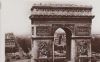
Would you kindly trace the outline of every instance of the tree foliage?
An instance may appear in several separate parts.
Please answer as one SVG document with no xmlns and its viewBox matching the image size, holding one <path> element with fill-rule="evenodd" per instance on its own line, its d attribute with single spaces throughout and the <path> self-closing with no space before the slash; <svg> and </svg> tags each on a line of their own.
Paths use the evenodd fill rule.
<svg viewBox="0 0 100 62">
<path fill-rule="evenodd" d="M 31 38 L 26 38 L 28 37 L 25 38 L 21 37 L 17 37 L 16 40 L 19 45 L 23 50 L 24 52 L 28 53 L 31 48 Z M 17 44 L 17 46 L 18 46 L 18 45 Z"/>
<path fill-rule="evenodd" d="M 91 43 L 91 47 L 93 52 L 95 52 L 100 53 L 100 37 L 96 37 Z"/>
</svg>

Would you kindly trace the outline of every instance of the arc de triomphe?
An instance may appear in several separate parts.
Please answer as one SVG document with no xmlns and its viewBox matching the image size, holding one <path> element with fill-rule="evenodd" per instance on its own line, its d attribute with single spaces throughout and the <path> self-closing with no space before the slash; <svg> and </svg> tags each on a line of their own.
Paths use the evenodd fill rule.
<svg viewBox="0 0 100 62">
<path fill-rule="evenodd" d="M 32 35 L 32 62 L 62 62 L 91 62 L 91 25 L 93 17 L 94 17 L 91 12 L 92 11 L 92 7 L 91 6 L 87 6 L 83 5 L 84 6 L 72 4 L 44 4 L 40 3 L 38 4 L 34 4 L 31 9 L 31 13 L 32 12 L 30 17 L 31 21 Z M 54 34 L 57 29 L 58 29 L 60 28 L 65 31 L 65 36 L 66 40 L 64 48 L 63 47 L 63 46 L 56 44 L 55 46 Z M 62 53 L 58 53 L 58 55 L 54 54 L 60 51 L 61 50 L 64 52 Z M 64 53 L 66 54 L 64 55 L 60 55 Z"/>
</svg>

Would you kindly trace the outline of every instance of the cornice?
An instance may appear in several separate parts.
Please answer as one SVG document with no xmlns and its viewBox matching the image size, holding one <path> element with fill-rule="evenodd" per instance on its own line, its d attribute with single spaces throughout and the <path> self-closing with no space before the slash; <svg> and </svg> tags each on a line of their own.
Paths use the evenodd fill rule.
<svg viewBox="0 0 100 62">
<path fill-rule="evenodd" d="M 86 18 L 93 19 L 94 17 L 94 15 L 83 15 L 85 16 L 81 15 L 76 16 L 74 15 L 66 15 L 68 16 L 62 15 L 52 15 L 54 16 L 50 15 L 46 16 L 48 15 L 32 15 L 29 17 L 32 21 L 32 19 L 69 19 L 70 18 L 75 19 L 79 18 L 79 19 L 84 18 L 88 19 Z"/>
<path fill-rule="evenodd" d="M 74 9 L 72 8 L 76 9 L 74 8 L 79 9 L 92 9 L 92 6 L 84 5 L 71 4 L 43 4 L 39 3 L 41 4 L 34 4 L 31 9 L 32 11 L 34 8 L 38 8 L 42 9 L 40 8 L 47 9 L 69 9 L 67 8 Z"/>
</svg>

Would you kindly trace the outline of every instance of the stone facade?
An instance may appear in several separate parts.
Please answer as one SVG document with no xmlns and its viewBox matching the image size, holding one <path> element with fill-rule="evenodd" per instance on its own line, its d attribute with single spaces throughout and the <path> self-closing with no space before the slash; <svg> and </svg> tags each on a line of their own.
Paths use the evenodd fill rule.
<svg viewBox="0 0 100 62">
<path fill-rule="evenodd" d="M 5 36 L 5 48 L 7 49 L 8 48 L 12 48 L 12 49 L 16 47 L 15 42 L 15 37 L 13 33 L 6 33 Z"/>
<path fill-rule="evenodd" d="M 30 17 L 32 26 L 32 54 L 33 52 L 32 57 L 32 62 L 37 62 L 35 61 L 43 62 L 41 61 L 46 62 L 58 62 L 63 60 L 63 62 L 89 62 L 89 61 L 91 62 L 91 28 L 92 18 L 94 17 L 91 13 L 92 7 L 79 6 L 67 5 L 62 5 L 60 4 L 56 5 L 52 4 L 54 5 L 49 4 L 47 5 L 43 5 L 35 4 L 31 9 L 32 13 Z M 54 35 L 55 31 L 59 28 L 61 28 L 65 31 L 66 35 L 66 40 L 67 38 L 66 42 L 67 46 L 66 47 L 67 51 L 66 49 L 66 56 L 64 57 L 54 57 Z"/>
</svg>

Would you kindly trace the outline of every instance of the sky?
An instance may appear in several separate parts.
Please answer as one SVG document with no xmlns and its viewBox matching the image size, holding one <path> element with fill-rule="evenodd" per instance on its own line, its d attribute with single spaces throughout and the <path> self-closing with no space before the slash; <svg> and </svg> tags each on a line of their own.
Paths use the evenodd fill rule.
<svg viewBox="0 0 100 62">
<path fill-rule="evenodd" d="M 3 33 L 12 32 L 17 35 L 21 35 L 25 34 L 28 35 L 26 34 L 31 34 L 31 19 L 30 21 L 29 17 L 31 13 L 30 8 L 31 10 L 31 8 L 35 1 L 36 2 L 40 2 L 40 0 L 2 0 L 1 3 L 1 28 L 2 28 L 1 30 Z M 100 12 L 99 3 L 100 5 L 99 0 L 83 0 L 83 1 L 81 0 L 81 4 L 85 4 L 87 5 L 92 4 L 93 8 L 93 14 L 95 14 L 95 18 L 93 20 L 92 27 L 92 31 L 91 29 L 93 35 L 94 34 L 100 34 L 100 28 L 99 30 L 100 24 L 99 26 L 100 22 L 100 14 L 99 14 Z M 75 2 L 74 3 L 80 4 L 80 0 L 58 0 L 57 1 L 55 0 L 51 0 L 49 1 L 56 3 L 54 2 L 61 3 L 72 2 L 73 4 L 73 1 Z M 48 1 L 46 0 L 41 0 L 43 2 L 47 1 L 46 2 Z"/>
</svg>

